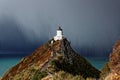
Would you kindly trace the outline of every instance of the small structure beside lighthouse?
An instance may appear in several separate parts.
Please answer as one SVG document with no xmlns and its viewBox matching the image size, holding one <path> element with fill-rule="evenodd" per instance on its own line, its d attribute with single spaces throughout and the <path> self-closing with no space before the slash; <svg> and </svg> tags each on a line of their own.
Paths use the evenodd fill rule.
<svg viewBox="0 0 120 80">
<path fill-rule="evenodd" d="M 56 36 L 54 36 L 54 40 L 57 41 L 58 40 L 62 40 L 63 38 L 63 31 L 61 27 L 59 25 L 59 27 L 56 32 Z"/>
</svg>

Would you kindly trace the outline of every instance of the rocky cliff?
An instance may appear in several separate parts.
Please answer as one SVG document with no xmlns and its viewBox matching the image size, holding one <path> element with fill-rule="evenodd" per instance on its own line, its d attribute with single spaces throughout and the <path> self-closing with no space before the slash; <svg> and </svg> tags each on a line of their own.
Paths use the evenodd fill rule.
<svg viewBox="0 0 120 80">
<path fill-rule="evenodd" d="M 120 41 L 116 42 L 116 43 L 113 48 L 112 52 L 109 57 L 109 62 L 107 63 L 106 64 L 103 68 L 101 74 L 101 79 L 104 80 L 120 80 Z"/>
<path fill-rule="evenodd" d="M 95 68 L 84 58 L 78 54 L 71 48 L 70 43 L 67 39 L 66 39 L 55 41 L 53 39 L 49 41 L 48 42 L 37 49 L 31 54 L 22 59 L 18 64 L 14 66 L 6 72 L 3 76 L 1 80 L 39 80 L 43 79 L 46 80 L 44 78 L 49 76 L 52 77 L 61 71 L 62 71 L 69 74 L 74 75 L 72 76 L 80 75 L 79 79 L 80 78 L 85 78 L 89 77 L 94 78 L 99 78 L 100 71 L 99 71 Z M 49 80 L 48 78 L 47 80 Z"/>
<path fill-rule="evenodd" d="M 110 55 L 109 59 L 110 65 L 109 66 L 112 73 L 119 74 L 120 76 L 120 41 L 119 41 L 114 45 L 112 53 Z"/>
</svg>

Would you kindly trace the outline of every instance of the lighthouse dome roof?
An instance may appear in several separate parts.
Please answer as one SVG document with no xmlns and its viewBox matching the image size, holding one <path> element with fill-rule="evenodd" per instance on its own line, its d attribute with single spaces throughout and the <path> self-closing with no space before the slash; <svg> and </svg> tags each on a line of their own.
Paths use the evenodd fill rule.
<svg viewBox="0 0 120 80">
<path fill-rule="evenodd" d="M 61 30 L 62 32 L 62 28 L 59 26 L 60 27 L 56 30 Z"/>
</svg>

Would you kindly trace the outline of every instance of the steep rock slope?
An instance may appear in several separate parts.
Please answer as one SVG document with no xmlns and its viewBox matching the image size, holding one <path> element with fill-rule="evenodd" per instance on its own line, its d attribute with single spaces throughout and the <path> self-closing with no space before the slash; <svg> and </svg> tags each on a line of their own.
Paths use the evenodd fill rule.
<svg viewBox="0 0 120 80">
<path fill-rule="evenodd" d="M 80 75 L 84 77 L 84 78 L 91 77 L 95 78 L 99 78 L 100 71 L 99 71 L 93 67 L 90 63 L 88 63 L 86 59 L 79 55 L 71 48 L 70 43 L 66 38 L 62 40 L 54 41 L 53 39 L 49 41 L 36 50 L 30 55 L 22 59 L 18 64 L 14 66 L 6 72 L 3 76 L 1 80 L 39 80 L 46 76 L 54 75 L 55 74 L 60 71 L 63 71 L 69 73 L 73 75 Z"/>
<path fill-rule="evenodd" d="M 116 43 L 113 48 L 112 52 L 109 57 L 109 62 L 107 62 L 105 66 L 103 68 L 101 72 L 101 80 L 120 80 L 120 41 L 116 42 Z"/>
<path fill-rule="evenodd" d="M 113 48 L 113 50 L 111 54 L 110 55 L 110 60 L 109 58 L 110 65 L 109 66 L 112 73 L 115 73 L 120 75 L 120 41 L 118 41 Z"/>
</svg>

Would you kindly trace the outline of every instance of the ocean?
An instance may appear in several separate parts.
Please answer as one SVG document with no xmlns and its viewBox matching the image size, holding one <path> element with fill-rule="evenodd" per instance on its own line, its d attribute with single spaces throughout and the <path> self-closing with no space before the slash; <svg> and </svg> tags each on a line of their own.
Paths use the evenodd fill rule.
<svg viewBox="0 0 120 80">
<path fill-rule="evenodd" d="M 4 58 L 6 57 L 1 58 L 0 56 L 0 76 L 1 76 L 10 68 L 19 62 L 22 58 L 23 57 L 8 57 Z M 86 57 L 87 60 L 95 67 L 100 70 L 101 70 L 103 66 L 108 60 L 108 58 L 98 57 Z"/>
</svg>

